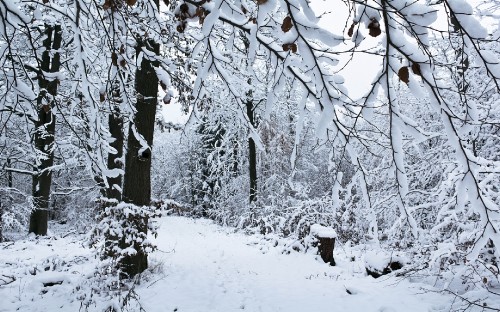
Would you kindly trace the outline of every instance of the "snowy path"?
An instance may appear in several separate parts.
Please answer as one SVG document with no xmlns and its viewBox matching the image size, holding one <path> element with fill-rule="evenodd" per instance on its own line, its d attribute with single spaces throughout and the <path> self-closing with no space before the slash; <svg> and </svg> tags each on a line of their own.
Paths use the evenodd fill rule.
<svg viewBox="0 0 500 312">
<path fill-rule="evenodd" d="M 147 311 L 270 311 L 387 311 L 407 312 L 414 311 L 440 311 L 450 299 L 435 293 L 422 293 L 421 285 L 410 284 L 406 281 L 397 281 L 393 278 L 376 280 L 363 274 L 359 263 L 340 262 L 338 267 L 331 267 L 317 260 L 310 254 L 293 253 L 289 255 L 283 255 L 280 248 L 271 248 L 261 245 L 255 245 L 256 238 L 235 233 L 204 220 L 194 220 L 176 217 L 167 217 L 162 220 L 157 243 L 161 251 L 152 257 L 152 262 L 164 262 L 164 277 L 149 288 L 142 289 L 139 293 Z M 347 294 L 346 288 L 354 294 Z"/>
<path fill-rule="evenodd" d="M 207 220 L 196 220 L 179 217 L 165 217 L 159 220 L 160 226 L 157 242 L 159 250 L 150 256 L 150 266 L 155 274 L 147 273 L 148 279 L 135 288 L 145 312 L 229 312 L 233 311 L 306 312 L 406 312 L 449 311 L 450 297 L 422 291 L 423 284 L 412 284 L 405 280 L 398 280 L 394 277 L 375 279 L 365 276 L 361 258 L 354 262 L 347 261 L 349 256 L 340 247 L 335 258 L 339 266 L 331 267 L 316 259 L 312 253 L 306 254 L 294 252 L 288 255 L 282 254 L 283 246 L 273 247 L 274 241 L 264 243 L 261 237 L 247 236 L 216 225 Z M 0 277 L 12 276 L 17 279 L 8 285 L 0 286 L 0 312 L 29 312 L 80 311 L 80 301 L 76 299 L 75 289 L 93 275 L 93 270 L 98 264 L 92 250 L 83 247 L 82 236 L 61 235 L 64 231 L 60 234 L 39 239 L 32 238 L 11 243 L 0 243 Z M 109 305 L 108 301 L 90 305 L 89 311 L 103 311 L 104 306 Z M 47 287 L 42 284 L 55 279 L 63 283 Z M 137 308 L 126 310 L 136 312 Z"/>
</svg>

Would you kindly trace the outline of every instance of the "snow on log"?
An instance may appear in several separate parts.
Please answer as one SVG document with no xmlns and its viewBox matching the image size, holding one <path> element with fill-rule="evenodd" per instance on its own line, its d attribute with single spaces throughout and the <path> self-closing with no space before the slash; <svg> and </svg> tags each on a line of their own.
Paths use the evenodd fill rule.
<svg viewBox="0 0 500 312">
<path fill-rule="evenodd" d="M 387 253 L 380 251 L 368 251 L 365 256 L 365 267 L 367 274 L 375 278 L 388 274 L 392 272 L 400 269 L 404 266 L 405 262 L 404 258 L 400 256 L 396 255 L 388 255 Z"/>
<path fill-rule="evenodd" d="M 63 284 L 65 282 L 69 282 L 68 274 L 64 273 L 52 271 L 48 271 L 50 272 L 43 272 L 36 277 L 33 281 L 33 287 L 37 288 L 42 286 L 45 287 L 50 287 Z"/>
</svg>

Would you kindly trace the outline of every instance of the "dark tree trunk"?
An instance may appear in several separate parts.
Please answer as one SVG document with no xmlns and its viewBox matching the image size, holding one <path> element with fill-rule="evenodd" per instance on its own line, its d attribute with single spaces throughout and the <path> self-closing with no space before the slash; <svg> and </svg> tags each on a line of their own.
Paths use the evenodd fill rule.
<svg viewBox="0 0 500 312">
<path fill-rule="evenodd" d="M 249 137 L 248 141 L 249 151 L 249 170 L 250 186 L 249 199 L 250 203 L 255 201 L 257 197 L 257 159 L 256 146 L 253 138 Z M 254 107 L 252 100 L 247 100 L 246 104 L 247 112 L 247 116 L 251 125 L 255 127 L 255 120 L 253 111 Z M 251 97 L 251 91 L 250 94 Z"/>
<path fill-rule="evenodd" d="M 0 243 L 3 242 L 3 208 L 4 210 L 3 206 L 3 203 L 1 201 L 1 197 L 0 200 Z"/>
<path fill-rule="evenodd" d="M 51 50 L 57 50 L 61 48 L 62 34 L 60 25 L 45 25 L 45 39 L 43 43 L 45 50 L 42 55 L 41 66 L 41 73 L 38 78 L 40 92 L 37 101 L 38 119 L 35 125 L 36 128 L 34 137 L 35 147 L 37 154 L 37 162 L 34 167 L 33 184 L 33 193 L 34 211 L 31 213 L 29 231 L 38 235 L 46 235 L 47 231 L 49 201 L 51 188 L 52 174 L 50 167 L 53 167 L 54 155 L 55 115 L 53 114 L 52 109 L 57 91 L 58 83 L 57 79 L 47 79 L 42 72 L 53 73 L 58 73 L 60 66 L 60 53 L 54 53 L 52 59 L 50 55 Z"/>
<path fill-rule="evenodd" d="M 122 161 L 124 143 L 123 124 L 123 119 L 119 107 L 121 100 L 112 104 L 112 111 L 108 118 L 110 132 L 114 140 L 110 145 L 117 150 L 117 154 L 108 154 L 108 159 L 107 163 L 108 169 L 119 169 L 123 168 Z M 116 187 L 117 185 L 120 189 L 122 185 L 122 176 L 120 175 L 114 177 L 107 177 L 108 187 L 106 190 L 106 197 L 109 199 L 114 199 L 118 202 L 120 202 L 122 197 L 121 190 Z M 114 98 L 118 100 L 119 94 Z"/>
<path fill-rule="evenodd" d="M 150 206 L 151 198 L 151 168 L 152 148 L 156 111 L 158 87 L 158 79 L 154 69 L 155 61 L 151 60 L 144 56 L 139 68 L 136 72 L 135 83 L 135 89 L 137 94 L 136 113 L 131 124 L 130 123 L 127 145 L 127 152 L 125 162 L 125 168 L 123 192 L 123 201 L 139 206 Z M 136 254 L 123 257 L 120 263 L 121 271 L 131 277 L 142 272 L 148 267 L 148 260 L 147 255 L 139 246 L 134 246 L 137 252 Z M 146 41 L 138 41 L 136 49 L 137 54 L 144 48 L 154 52 L 158 56 L 160 45 L 150 39 Z M 132 220 L 135 228 L 141 232 L 147 233 L 147 226 L 148 220 L 136 215 L 136 219 Z M 159 7 L 159 1 L 155 0 L 155 4 Z M 144 143 L 139 142 L 139 138 Z"/>
<path fill-rule="evenodd" d="M 0 242 L 3 242 L 3 219 L 4 205 L 2 201 L 1 200 L 3 199 L 0 193 Z M 7 180 L 7 187 L 12 189 L 13 185 L 13 180 L 12 171 L 8 170 L 6 170 Z M 11 162 L 10 158 L 7 158 L 6 161 L 5 167 L 10 169 L 11 167 Z"/>
<path fill-rule="evenodd" d="M 13 180 L 12 171 L 9 170 L 6 172 L 7 176 L 7 186 L 10 188 L 14 187 L 13 186 Z M 6 162 L 6 166 L 7 168 L 11 168 L 11 159 L 9 158 L 7 158 Z"/>
<path fill-rule="evenodd" d="M 124 201 L 130 203 L 140 206 L 150 204 L 151 190 L 151 186 L 150 175 L 153 137 L 156 111 L 158 87 L 158 79 L 153 67 L 153 62 L 144 57 L 140 69 L 137 69 L 135 87 L 137 94 L 136 113 L 129 128 L 127 147 L 127 152 L 125 162 L 125 171 L 123 193 Z M 153 42 L 144 43 L 138 42 L 137 51 L 141 50 L 143 46 L 151 47 L 156 54 L 159 54 L 159 45 Z M 147 145 L 139 143 L 138 137 L 144 140 Z"/>
</svg>

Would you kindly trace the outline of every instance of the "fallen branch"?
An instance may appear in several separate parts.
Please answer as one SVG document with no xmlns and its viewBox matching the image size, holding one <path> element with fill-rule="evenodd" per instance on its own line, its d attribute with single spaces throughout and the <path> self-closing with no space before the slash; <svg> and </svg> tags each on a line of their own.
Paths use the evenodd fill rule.
<svg viewBox="0 0 500 312">
<path fill-rule="evenodd" d="M 0 286 L 4 286 L 12 283 L 16 281 L 16 278 L 13 276 L 1 275 L 0 278 Z"/>
<path fill-rule="evenodd" d="M 14 245 L 14 242 L 12 242 L 8 244 L 3 247 L 2 249 L 5 249 L 10 246 Z"/>
</svg>

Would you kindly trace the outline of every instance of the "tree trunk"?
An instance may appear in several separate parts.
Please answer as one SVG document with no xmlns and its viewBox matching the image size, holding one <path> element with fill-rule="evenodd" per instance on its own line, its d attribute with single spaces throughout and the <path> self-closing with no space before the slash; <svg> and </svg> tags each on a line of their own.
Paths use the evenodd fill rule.
<svg viewBox="0 0 500 312">
<path fill-rule="evenodd" d="M 62 34 L 60 25 L 45 25 L 45 37 L 43 44 L 45 50 L 42 55 L 40 73 L 38 80 L 40 92 L 37 101 L 38 119 L 35 125 L 36 128 L 34 138 L 37 155 L 37 160 L 34 168 L 33 183 L 33 195 L 34 211 L 31 213 L 29 231 L 38 235 L 47 235 L 47 230 L 49 202 L 52 177 L 51 167 L 53 166 L 54 156 L 55 116 L 52 111 L 54 103 L 54 99 L 57 93 L 58 80 L 54 78 L 48 79 L 43 73 L 58 73 L 60 66 L 60 54 L 56 52 L 53 56 L 51 61 L 50 50 L 57 50 L 61 48 Z"/>
<path fill-rule="evenodd" d="M 123 118 L 120 111 L 119 105 L 121 101 L 112 104 L 112 111 L 108 117 L 109 129 L 114 141 L 109 145 L 118 150 L 116 154 L 109 153 L 107 163 L 108 169 L 122 169 L 122 160 L 124 143 L 123 126 Z M 115 177 L 107 177 L 108 186 L 106 190 L 106 197 L 109 199 L 114 199 L 119 203 L 121 200 L 122 175 L 118 175 Z M 114 98 L 118 100 L 118 97 Z"/>
<path fill-rule="evenodd" d="M 1 201 L 1 197 L 0 200 L 0 243 L 3 242 L 3 208 L 4 210 L 3 206 L 3 203 Z"/>
<path fill-rule="evenodd" d="M 3 197 L 1 193 L 0 195 L 0 243 L 3 242 L 3 222 L 4 204 L 2 201 Z M 12 189 L 13 185 L 13 179 L 12 172 L 8 170 L 6 170 L 7 180 L 7 187 Z M 11 162 L 10 158 L 7 158 L 6 161 L 5 167 L 7 168 L 11 168 Z"/>
<path fill-rule="evenodd" d="M 139 206 L 150 204 L 151 190 L 151 186 L 150 175 L 153 137 L 156 111 L 158 87 L 158 79 L 153 67 L 153 62 L 144 57 L 142 61 L 140 69 L 137 69 L 135 87 L 137 94 L 136 113 L 129 128 L 125 166 L 125 170 L 123 196 L 125 202 L 132 203 Z M 159 55 L 159 45 L 150 41 L 146 44 L 138 41 L 137 51 L 141 50 L 144 46 L 152 46 L 155 53 Z M 144 142 L 142 145 L 139 139 Z"/>
<path fill-rule="evenodd" d="M 257 197 L 257 159 L 256 146 L 253 138 L 249 137 L 248 139 L 249 157 L 249 177 L 250 181 L 249 198 L 250 203 L 256 201 Z M 255 128 L 256 126 L 254 110 L 253 93 L 252 89 L 249 89 L 246 94 L 246 103 L 247 117 L 251 126 Z M 250 43 L 249 38 L 242 33 L 241 38 L 245 46 L 245 50 L 248 54 Z M 247 68 L 249 66 L 248 61 L 244 61 Z M 249 78 L 248 83 L 251 87 L 251 78 Z"/>
<path fill-rule="evenodd" d="M 255 201 L 257 197 L 257 159 L 256 146 L 253 138 L 249 137 L 248 141 L 249 151 L 249 173 L 250 183 L 249 202 L 251 203 Z M 251 125 L 255 127 L 255 124 L 253 108 L 253 102 L 249 99 L 246 103 L 247 112 L 247 116 Z M 251 92 L 249 92 L 249 93 L 251 97 Z"/>
<path fill-rule="evenodd" d="M 125 168 L 123 194 L 123 201 L 139 206 L 150 206 L 151 198 L 151 162 L 153 137 L 157 102 L 158 85 L 159 81 L 153 66 L 158 66 L 144 54 L 140 67 L 136 70 L 135 84 L 135 88 L 137 96 L 136 113 L 130 125 L 129 130 L 125 163 Z M 139 246 L 135 245 L 136 254 L 123 257 L 120 263 L 121 271 L 131 277 L 142 272 L 148 267 L 148 260 L 147 255 Z M 159 44 L 151 40 L 137 42 L 136 53 L 138 54 L 145 48 L 159 55 Z M 147 233 L 147 228 L 148 220 L 140 216 L 135 216 L 133 222 L 135 228 L 143 233 Z M 155 0 L 155 4 L 159 7 L 159 1 Z"/>
</svg>

